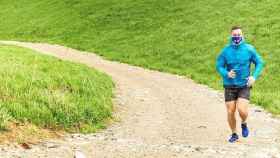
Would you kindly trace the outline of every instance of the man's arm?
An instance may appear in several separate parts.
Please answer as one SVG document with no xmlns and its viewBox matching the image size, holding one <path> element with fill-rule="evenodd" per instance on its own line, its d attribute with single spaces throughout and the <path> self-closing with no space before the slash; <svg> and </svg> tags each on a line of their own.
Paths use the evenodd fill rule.
<svg viewBox="0 0 280 158">
<path fill-rule="evenodd" d="M 228 76 L 228 71 L 226 69 L 226 65 L 225 56 L 224 58 L 223 53 L 221 53 L 218 57 L 216 63 L 216 69 L 223 78 L 224 76 L 224 78 Z"/>
<path fill-rule="evenodd" d="M 253 73 L 253 77 L 256 79 L 258 79 L 262 71 L 264 66 L 264 62 L 262 58 L 256 50 L 255 48 L 252 48 L 252 55 L 251 60 L 255 65 L 255 69 Z"/>
</svg>

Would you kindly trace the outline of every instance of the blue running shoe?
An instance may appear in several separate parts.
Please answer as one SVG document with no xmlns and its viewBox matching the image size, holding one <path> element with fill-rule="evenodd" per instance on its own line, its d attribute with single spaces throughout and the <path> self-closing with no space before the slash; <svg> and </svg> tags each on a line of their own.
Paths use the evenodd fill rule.
<svg viewBox="0 0 280 158">
<path fill-rule="evenodd" d="M 241 125 L 242 131 L 242 136 L 244 137 L 248 137 L 249 133 L 249 130 L 246 123 L 242 123 Z"/>
<path fill-rule="evenodd" d="M 232 143 L 236 142 L 239 138 L 237 134 L 235 133 L 233 133 L 230 138 L 229 141 L 231 143 Z"/>
</svg>

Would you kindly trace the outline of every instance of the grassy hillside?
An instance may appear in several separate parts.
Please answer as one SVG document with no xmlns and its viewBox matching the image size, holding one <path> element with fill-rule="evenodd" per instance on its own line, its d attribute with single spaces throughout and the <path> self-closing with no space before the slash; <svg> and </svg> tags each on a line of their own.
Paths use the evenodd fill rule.
<svg viewBox="0 0 280 158">
<path fill-rule="evenodd" d="M 221 90 L 221 81 L 214 68 L 216 56 L 227 42 L 230 27 L 235 24 L 243 25 L 247 41 L 255 45 L 257 49 L 266 61 L 266 68 L 263 77 L 259 80 L 252 97 L 253 101 L 274 113 L 280 113 L 280 78 L 277 77 L 280 57 L 279 42 L 278 42 L 280 26 L 280 13 L 278 9 L 280 1 L 274 0 L 265 1 L 261 0 L 234 1 L 206 0 L 187 1 L 179 0 L 124 0 L 120 1 L 114 0 L 32 0 L 0 1 L 0 38 L 9 40 L 40 41 L 61 44 L 80 49 L 95 52 L 107 58 L 145 67 L 180 74 L 190 77 L 196 81 Z"/>
<path fill-rule="evenodd" d="M 1 128 L 5 128 L 10 122 L 15 122 L 32 123 L 40 127 L 51 129 L 65 129 L 66 131 L 75 132 L 79 131 L 84 132 L 92 131 L 103 126 L 103 120 L 111 116 L 112 106 L 111 100 L 113 84 L 110 78 L 104 74 L 80 64 L 75 64 L 44 55 L 40 55 L 30 50 L 11 46 L 0 45 L 0 65 L 1 69 L 0 74 L 0 122 Z"/>
</svg>

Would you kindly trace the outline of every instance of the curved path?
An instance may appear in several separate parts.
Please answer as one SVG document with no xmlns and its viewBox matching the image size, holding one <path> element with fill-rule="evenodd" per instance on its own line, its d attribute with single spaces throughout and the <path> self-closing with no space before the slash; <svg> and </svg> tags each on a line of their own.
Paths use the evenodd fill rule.
<svg viewBox="0 0 280 158">
<path fill-rule="evenodd" d="M 0 153 L 0 157 L 15 157 L 19 155 L 23 157 L 74 157 L 75 153 L 77 158 L 79 154 L 91 158 L 152 158 L 213 157 L 213 158 L 224 157 L 235 158 L 239 157 L 258 158 L 275 158 L 280 157 L 280 120 L 273 117 L 259 108 L 254 106 L 250 106 L 250 117 L 248 122 L 251 132 L 250 138 L 244 139 L 242 137 L 238 143 L 231 144 L 227 142 L 228 136 L 230 132 L 226 123 L 226 110 L 224 106 L 222 93 L 196 83 L 191 80 L 179 76 L 145 69 L 116 62 L 108 61 L 92 53 L 83 52 L 57 45 L 33 43 L 27 43 L 2 41 L 1 43 L 16 45 L 32 49 L 38 52 L 54 56 L 62 59 L 85 64 L 95 68 L 108 74 L 112 77 L 117 86 L 116 91 L 116 96 L 114 100 L 115 106 L 115 116 L 119 121 L 110 126 L 105 130 L 98 133 L 86 135 L 76 134 L 66 136 L 61 140 L 50 140 L 34 146 L 29 150 L 11 147 L 3 147 Z"/>
</svg>

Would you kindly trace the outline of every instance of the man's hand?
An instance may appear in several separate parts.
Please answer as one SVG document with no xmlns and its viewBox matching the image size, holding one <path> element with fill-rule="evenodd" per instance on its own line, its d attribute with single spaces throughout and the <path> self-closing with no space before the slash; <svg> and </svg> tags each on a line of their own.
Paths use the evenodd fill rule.
<svg viewBox="0 0 280 158">
<path fill-rule="evenodd" d="M 251 77 L 248 77 L 247 85 L 248 87 L 252 87 L 255 82 L 255 78 L 253 76 L 249 76 Z"/>
<path fill-rule="evenodd" d="M 235 78 L 236 76 L 236 74 L 234 70 L 230 70 L 232 71 L 228 72 L 228 77 L 231 78 Z"/>
</svg>

